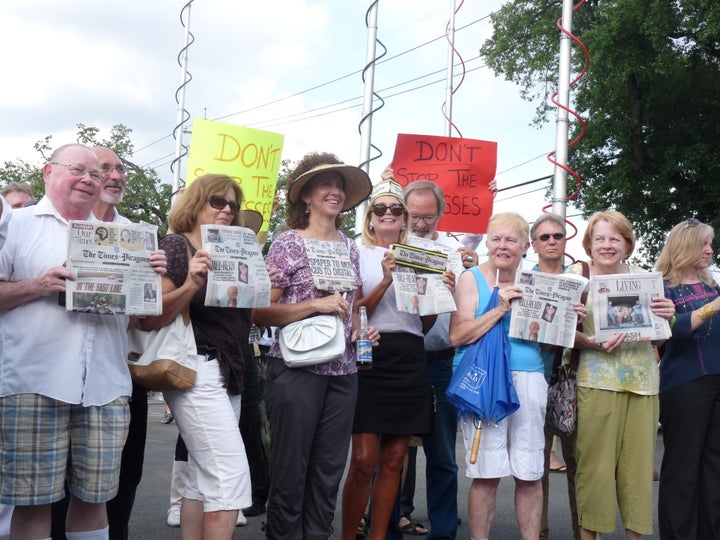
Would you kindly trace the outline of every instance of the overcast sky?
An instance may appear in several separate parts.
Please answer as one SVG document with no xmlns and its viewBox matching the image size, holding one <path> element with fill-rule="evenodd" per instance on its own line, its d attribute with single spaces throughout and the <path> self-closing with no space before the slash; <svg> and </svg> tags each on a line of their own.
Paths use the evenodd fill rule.
<svg viewBox="0 0 720 540">
<path fill-rule="evenodd" d="M 184 2 L 165 0 L 126 0 L 119 2 L 31 0 L 0 2 L 0 68 L 4 76 L 0 91 L 0 162 L 22 158 L 35 163 L 40 159 L 32 144 L 52 134 L 54 146 L 73 140 L 79 123 L 100 128 L 105 137 L 112 125 L 122 123 L 133 130 L 134 163 L 155 167 L 161 178 L 171 181 L 170 163 L 176 146 L 171 134 L 177 118 L 175 92 L 181 78 L 177 58 L 185 36 L 179 15 Z M 358 126 L 362 111 L 363 85 L 360 74 L 368 52 L 365 13 L 371 1 L 349 0 L 199 0 L 192 3 L 189 26 L 196 39 L 189 52 L 189 70 L 193 78 L 186 90 L 186 107 L 192 116 L 283 133 L 285 140 L 283 159 L 297 160 L 308 151 L 332 151 L 348 163 L 358 164 L 361 154 Z M 379 2 L 377 34 L 389 51 L 375 70 L 375 90 L 387 99 L 384 107 L 372 117 L 372 141 L 385 154 L 370 167 L 374 181 L 392 156 L 397 132 L 444 135 L 446 129 L 441 107 L 446 94 L 445 71 L 449 54 L 444 36 L 450 13 L 451 0 L 386 0 Z M 456 45 L 469 70 L 453 101 L 453 119 L 464 137 L 498 142 L 497 182 L 500 188 L 554 173 L 544 156 L 555 147 L 554 121 L 540 130 L 530 126 L 536 105 L 522 101 L 517 87 L 497 77 L 478 58 L 478 48 L 492 33 L 488 15 L 503 3 L 499 0 L 466 0 L 455 18 Z M 499 193 L 494 211 L 519 210 L 531 221 L 546 203 L 542 183 Z"/>
</svg>

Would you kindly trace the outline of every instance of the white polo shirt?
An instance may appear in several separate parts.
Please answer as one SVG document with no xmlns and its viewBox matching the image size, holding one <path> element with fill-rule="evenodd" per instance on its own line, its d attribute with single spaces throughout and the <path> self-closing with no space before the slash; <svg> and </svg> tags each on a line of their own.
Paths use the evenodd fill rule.
<svg viewBox="0 0 720 540">
<path fill-rule="evenodd" d="M 68 312 L 58 304 L 58 295 L 54 294 L 0 312 L 0 397 L 21 393 L 37 393 L 63 402 L 88 406 L 106 404 L 121 396 L 131 396 L 132 385 L 127 366 L 127 343 L 126 330 L 129 317 Z M 43 276 L 51 267 L 64 265 L 66 257 L 66 243 L 68 222 L 57 211 L 46 196 L 37 205 L 16 210 L 9 225 L 6 243 L 0 254 L 0 280 L 13 282 Z M 91 213 L 87 219 L 95 220 Z"/>
</svg>

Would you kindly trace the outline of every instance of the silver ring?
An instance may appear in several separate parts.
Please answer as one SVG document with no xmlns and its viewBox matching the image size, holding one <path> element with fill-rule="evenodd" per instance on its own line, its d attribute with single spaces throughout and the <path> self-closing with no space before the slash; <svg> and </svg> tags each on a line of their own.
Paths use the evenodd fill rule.
<svg viewBox="0 0 720 540">
<path fill-rule="evenodd" d="M 340 307 L 338 307 L 337 310 L 337 314 L 342 317 L 343 315 L 344 317 L 344 310 Z"/>
</svg>

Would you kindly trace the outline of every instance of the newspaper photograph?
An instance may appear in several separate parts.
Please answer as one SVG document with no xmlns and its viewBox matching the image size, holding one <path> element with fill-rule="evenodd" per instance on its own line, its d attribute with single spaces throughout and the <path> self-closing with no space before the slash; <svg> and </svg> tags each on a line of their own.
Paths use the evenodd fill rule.
<svg viewBox="0 0 720 540">
<path fill-rule="evenodd" d="M 350 255 L 346 242 L 334 242 L 319 240 L 305 239 L 304 242 L 313 278 L 314 285 L 318 290 L 341 293 L 355 290 L 360 287 L 350 262 Z"/>
<path fill-rule="evenodd" d="M 149 260 L 151 251 L 157 249 L 157 226 L 144 223 L 136 224 L 127 224 L 87 221 L 71 221 L 68 229 L 67 268 L 76 275 L 76 279 L 66 281 L 65 306 L 68 311 L 114 315 L 157 316 L 162 312 L 161 276 L 152 269 Z"/>
<path fill-rule="evenodd" d="M 391 249 L 395 257 L 397 269 L 393 274 L 393 279 L 396 301 L 396 307 L 399 311 L 423 316 L 455 311 L 456 307 L 452 293 L 443 282 L 443 274 L 448 266 L 448 255 L 442 252 L 424 248 L 416 245 L 394 244 Z"/>
<path fill-rule="evenodd" d="M 669 339 L 671 333 L 668 321 L 653 314 L 650 308 L 652 298 L 665 296 L 661 272 L 644 273 L 615 274 L 590 277 L 590 288 L 593 300 L 594 322 L 596 331 L 595 338 L 598 343 L 603 343 L 617 333 L 625 333 L 625 341 L 648 341 Z"/>
<path fill-rule="evenodd" d="M 522 298 L 512 302 L 510 330 L 511 337 L 570 348 L 574 345 L 577 317 L 577 313 L 572 304 L 580 301 L 581 295 L 588 285 L 588 280 L 582 276 L 562 274 L 550 274 L 519 269 L 515 284 L 522 289 Z"/>
<path fill-rule="evenodd" d="M 268 307 L 270 303 L 271 282 L 257 237 L 251 229 L 243 227 L 219 225 L 201 225 L 202 248 L 209 253 L 213 268 L 208 274 L 205 306 L 240 308 L 259 308 Z"/>
</svg>

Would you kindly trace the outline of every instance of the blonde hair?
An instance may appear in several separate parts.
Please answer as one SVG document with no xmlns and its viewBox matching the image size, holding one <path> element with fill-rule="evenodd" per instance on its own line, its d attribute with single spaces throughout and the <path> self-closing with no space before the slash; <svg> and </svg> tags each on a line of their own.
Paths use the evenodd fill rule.
<svg viewBox="0 0 720 540">
<path fill-rule="evenodd" d="M 498 228 L 504 227 L 508 227 L 520 235 L 524 247 L 529 243 L 529 224 L 520 214 L 513 212 L 505 212 L 492 215 L 488 223 L 488 231 L 486 237 L 486 243 L 490 241 L 490 233 Z"/>
<path fill-rule="evenodd" d="M 377 246 L 376 239 L 376 235 L 374 230 L 370 228 L 370 219 L 371 219 L 373 204 L 368 204 L 366 208 L 362 232 L 363 243 L 368 246 L 373 247 Z M 405 227 L 400 232 L 398 243 L 406 243 L 408 235 L 409 214 L 406 206 L 404 200 L 390 193 L 383 193 L 378 196 L 389 196 L 397 199 L 403 206 L 403 214 L 405 218 Z"/>
<path fill-rule="evenodd" d="M 711 241 L 714 237 L 714 231 L 711 226 L 695 220 L 686 220 L 675 226 L 669 233 L 656 265 L 657 270 L 663 274 L 663 278 L 669 280 L 672 286 L 680 284 L 684 273 L 689 269 L 693 268 L 701 256 L 705 240 L 709 237 Z M 698 278 L 707 285 L 714 287 L 715 281 L 707 267 L 697 271 Z"/>
<path fill-rule="evenodd" d="M 169 227 L 174 233 L 189 232 L 195 227 L 199 212 L 208 201 L 211 195 L 225 192 L 232 187 L 238 204 L 242 208 L 243 198 L 243 192 L 239 185 L 229 176 L 220 174 L 207 174 L 197 178 L 178 196 L 171 209 L 168 216 Z M 242 209 L 232 218 L 231 225 L 244 225 L 242 214 Z"/>
<path fill-rule="evenodd" d="M 591 258 L 591 249 L 593 230 L 595 225 L 600 221 L 605 221 L 617 231 L 623 238 L 627 245 L 626 259 L 632 255 L 635 247 L 636 241 L 631 223 L 625 215 L 615 210 L 607 210 L 596 213 L 590 217 L 582 242 L 582 245 L 587 255 Z"/>
</svg>

